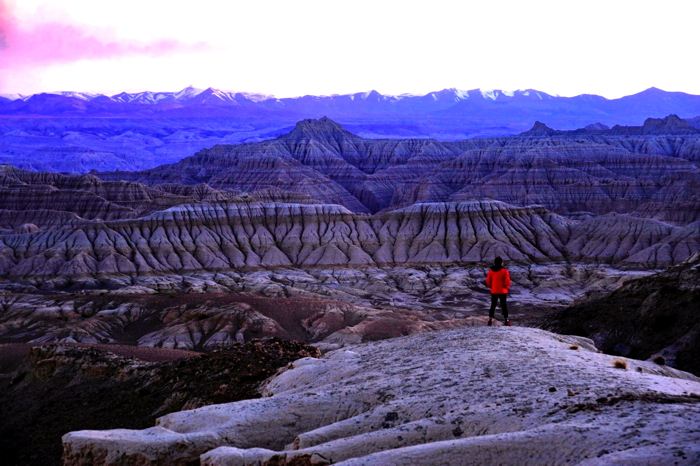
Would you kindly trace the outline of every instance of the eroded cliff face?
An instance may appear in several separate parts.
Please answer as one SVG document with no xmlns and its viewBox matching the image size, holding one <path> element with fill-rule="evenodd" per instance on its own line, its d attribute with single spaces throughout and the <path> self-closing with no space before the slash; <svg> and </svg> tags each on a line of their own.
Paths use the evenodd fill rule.
<svg viewBox="0 0 700 466">
<path fill-rule="evenodd" d="M 74 176 L 24 171 L 4 166 L 0 172 L 0 257 L 0 289 L 4 292 L 80 292 L 119 294 L 247 293 L 266 297 L 335 300 L 376 310 L 360 322 L 391 320 L 419 322 L 415 328 L 430 328 L 423 322 L 461 320 L 484 310 L 484 270 L 497 254 L 507 259 L 515 284 L 512 314 L 524 319 L 522 310 L 552 311 L 590 290 L 611 290 L 627 278 L 682 262 L 700 249 L 700 223 L 695 221 L 698 180 L 691 149 L 695 132 L 684 127 L 674 132 L 675 119 L 648 122 L 646 130 L 592 128 L 577 132 L 557 132 L 540 124 L 520 137 L 443 143 L 430 140 L 368 140 L 355 136 L 328 119 L 301 121 L 290 134 L 262 143 L 215 147 L 174 165 L 147 172 Z M 264 326 L 264 335 L 294 338 L 287 323 L 244 309 L 215 306 L 161 322 L 157 335 L 143 340 L 140 334 L 131 344 L 204 347 L 253 337 L 240 329 Z M 29 328 L 28 340 L 116 341 L 123 326 L 132 325 L 129 309 L 115 306 L 109 320 L 86 320 L 82 312 L 66 327 L 53 318 L 42 323 L 41 315 L 63 315 L 49 298 L 34 303 L 5 301 L 2 336 L 10 341 Z M 419 203 L 370 215 L 365 213 L 388 204 L 392 198 L 397 205 L 409 200 L 464 199 L 459 201 Z M 369 324 L 347 338 L 365 338 L 376 330 Z M 423 312 L 427 321 L 410 314 L 390 317 L 397 309 Z M 506 197 L 511 203 L 465 198 Z M 347 206 L 320 203 L 319 199 L 333 200 Z M 633 214 L 607 213 L 635 209 Z"/>
<path fill-rule="evenodd" d="M 375 216 L 355 214 L 340 206 L 308 204 L 187 204 L 132 220 L 88 222 L 77 226 L 23 234 L 0 235 L 0 274 L 8 279 L 45 280 L 58 277 L 75 281 L 119 275 L 132 276 L 167 273 L 184 274 L 257 268 L 310 267 L 371 267 L 379 265 L 476 263 L 490 260 L 497 255 L 522 264 L 564 261 L 601 262 L 623 266 L 659 268 L 683 261 L 699 249 L 698 223 L 679 228 L 657 221 L 618 215 L 578 222 L 554 214 L 541 207 L 517 207 L 494 201 L 456 203 L 421 204 Z"/>
<path fill-rule="evenodd" d="M 697 214 L 691 214 L 683 204 L 696 202 L 700 193 L 698 182 L 700 175 L 696 163 L 673 154 L 637 153 L 616 145 L 615 141 L 597 142 L 587 139 L 537 137 L 533 138 L 513 138 L 483 149 L 467 150 L 457 157 L 438 166 L 421 177 L 406 181 L 395 188 L 392 206 L 408 205 L 417 202 L 427 202 L 491 198 L 518 205 L 539 204 L 562 214 L 584 211 L 598 215 L 610 212 L 627 213 L 636 211 L 637 215 L 658 215 L 647 211 L 651 202 L 685 212 L 681 215 L 670 215 L 664 218 L 684 224 L 697 221 Z"/>
<path fill-rule="evenodd" d="M 303 193 L 326 203 L 340 204 L 355 212 L 373 212 L 417 203 L 490 198 L 521 206 L 539 204 L 559 213 L 591 212 L 597 215 L 609 212 L 630 213 L 685 224 L 698 220 L 697 213 L 689 208 L 700 199 L 700 171 L 696 164 L 700 157 L 700 132 L 676 117 L 670 116 L 662 120 L 648 120 L 643 127 L 616 127 L 611 130 L 595 128 L 573 131 L 554 131 L 539 123 L 530 131 L 514 137 L 446 142 L 431 140 L 397 140 L 365 139 L 350 133 L 328 118 L 300 121 L 293 131 L 274 140 L 231 146 L 216 146 L 176 163 L 137 173 L 116 172 L 98 174 L 105 180 L 127 179 L 154 186 L 163 183 L 206 183 L 218 189 L 258 190 L 270 188 Z M 662 214 L 658 204 L 670 207 L 671 214 Z"/>
<path fill-rule="evenodd" d="M 340 204 L 356 212 L 374 212 L 388 205 L 395 184 L 417 176 L 428 167 L 455 156 L 459 151 L 459 144 L 443 143 L 427 139 L 405 140 L 379 140 L 365 139 L 349 133 L 336 123 L 326 118 L 318 120 L 303 120 L 291 132 L 276 139 L 259 143 L 215 147 L 198 153 L 176 164 L 161 166 L 156 169 L 135 173 L 116 172 L 99 174 L 106 180 L 128 179 L 151 185 L 166 183 L 190 184 L 203 182 L 219 189 L 233 189 L 252 191 L 271 188 L 303 193 L 327 203 Z"/>
<path fill-rule="evenodd" d="M 522 324 L 564 306 L 587 291 L 610 291 L 628 279 L 683 260 L 698 249 L 698 223 L 680 227 L 653 220 L 617 215 L 573 221 L 539 207 L 517 207 L 494 201 L 423 204 L 372 216 L 356 214 L 338 205 L 229 202 L 182 205 L 139 218 L 114 221 L 81 221 L 76 225 L 38 231 L 34 227 L 0 236 L 0 290 L 8 294 L 0 300 L 0 342 L 70 341 L 127 344 L 209 350 L 258 337 L 279 337 L 332 345 L 471 324 L 469 320 L 485 313 L 489 294 L 483 283 L 488 265 L 497 254 L 507 259 L 513 282 L 511 316 Z M 251 297 L 290 299 L 267 313 L 236 298 L 241 293 Z M 306 300 L 320 300 L 319 308 L 305 314 L 299 309 Z M 228 299 L 209 305 L 206 300 L 217 292 Z M 64 293 L 55 298 L 35 293 Z M 80 298 L 71 297 L 75 292 L 89 294 Z"/>
<path fill-rule="evenodd" d="M 700 249 L 697 201 L 698 179 L 693 146 L 698 135 L 670 119 L 645 124 L 646 129 L 592 127 L 578 132 L 557 132 L 541 124 L 519 137 L 443 143 L 431 140 L 367 140 L 352 134 L 328 119 L 301 121 L 291 133 L 263 143 L 213 147 L 179 163 L 144 172 L 76 176 L 30 172 L 3 166 L 0 175 L 0 290 L 7 293 L 92 293 L 113 295 L 240 293 L 269 298 L 335 300 L 374 311 L 329 312 L 317 320 L 335 331 L 315 334 L 318 342 L 345 328 L 333 345 L 377 335 L 397 336 L 382 329 L 389 320 L 408 332 L 453 325 L 483 313 L 488 292 L 482 283 L 487 266 L 498 254 L 507 260 L 515 283 L 511 315 L 523 321 L 564 306 L 587 291 L 611 290 L 630 277 L 681 262 Z M 54 303 L 52 298 L 27 296 L 5 302 L 1 338 L 11 342 L 23 334 L 28 341 L 119 341 L 119 332 L 132 323 L 132 309 L 114 305 L 95 312 L 99 319 Z M 311 337 L 291 333 L 291 323 L 235 306 L 210 306 L 170 318 L 155 317 L 152 337 L 139 334 L 130 344 L 211 348 L 254 337 L 244 329 L 262 327 L 261 335 L 303 339 Z M 344 326 L 335 326 L 342 313 Z"/>
<path fill-rule="evenodd" d="M 107 220 L 135 218 L 141 215 L 187 202 L 194 202 L 200 199 L 190 194 L 180 195 L 174 194 L 137 183 L 123 181 L 105 182 L 92 175 L 64 175 L 56 173 L 26 171 L 3 165 L 0 169 L 0 229 L 13 228 L 24 223 L 32 223 L 42 228 L 55 227 L 72 224 L 79 220 Z M 234 193 L 227 193 L 224 198 L 231 198 Z M 188 190 L 194 192 L 194 186 Z"/>
<path fill-rule="evenodd" d="M 316 203 L 320 202 L 304 194 L 271 188 L 245 193 L 241 191 L 222 191 L 205 184 L 163 184 L 153 188 L 140 183 L 119 180 L 115 181 L 103 181 L 93 175 L 67 175 L 55 173 L 26 171 L 9 166 L 0 166 L 0 230 L 12 230 L 26 224 L 32 224 L 41 229 L 50 229 L 79 224 L 86 220 L 111 220 L 136 218 L 177 205 L 202 202 L 214 203 L 221 202 L 253 202 L 258 201 L 273 202 Z"/>
</svg>

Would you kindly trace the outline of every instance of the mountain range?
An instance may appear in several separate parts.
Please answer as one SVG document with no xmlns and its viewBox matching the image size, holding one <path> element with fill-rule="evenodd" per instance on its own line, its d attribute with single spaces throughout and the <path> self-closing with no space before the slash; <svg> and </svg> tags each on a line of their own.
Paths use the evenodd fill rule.
<svg viewBox="0 0 700 466">
<path fill-rule="evenodd" d="M 514 135 L 528 130 L 534 121 L 541 121 L 553 128 L 568 130 L 580 128 L 604 128 L 616 125 L 641 125 L 647 117 L 661 118 L 672 113 L 685 118 L 692 127 L 700 128 L 700 96 L 652 89 L 630 96 L 611 100 L 598 96 L 559 97 L 533 90 L 515 92 L 447 89 L 423 95 L 385 96 L 375 91 L 344 95 L 284 98 L 255 94 L 188 87 L 178 92 L 119 93 L 113 96 L 73 92 L 49 93 L 21 96 L 0 97 L 0 162 L 31 170 L 70 172 L 87 172 L 91 170 L 141 170 L 177 161 L 200 150 L 220 144 L 233 144 L 266 140 L 287 133 L 300 120 L 326 116 L 342 123 L 345 129 L 364 138 L 459 140 Z"/>
<path fill-rule="evenodd" d="M 618 124 L 639 124 L 645 117 L 657 117 L 673 113 L 686 117 L 694 117 L 700 114 L 700 96 L 651 88 L 639 93 L 617 99 L 607 99 L 598 95 L 585 94 L 573 97 L 563 97 L 532 89 L 514 91 L 445 89 L 423 95 L 385 95 L 375 91 L 341 95 L 319 96 L 309 95 L 291 98 L 277 98 L 271 95 L 219 90 L 214 88 L 198 89 L 190 86 L 177 92 L 155 92 L 121 93 L 110 96 L 101 94 L 72 92 L 43 93 L 26 96 L 16 95 L 0 100 L 0 113 L 7 115 L 91 115 L 100 116 L 128 114 L 139 116 L 162 116 L 205 115 L 212 113 L 222 116 L 242 116 L 246 114 L 286 117 L 309 117 L 326 115 L 332 118 L 390 117 L 399 118 L 470 119 L 476 117 L 487 118 L 493 121 L 521 121 L 527 115 L 529 124 L 536 119 L 546 120 L 548 124 L 565 129 L 572 129 L 598 122 L 609 125 Z"/>
</svg>

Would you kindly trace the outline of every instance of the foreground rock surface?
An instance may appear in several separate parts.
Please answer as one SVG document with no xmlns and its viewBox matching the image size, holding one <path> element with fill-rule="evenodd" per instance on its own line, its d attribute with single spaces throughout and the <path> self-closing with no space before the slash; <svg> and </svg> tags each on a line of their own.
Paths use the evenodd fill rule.
<svg viewBox="0 0 700 466">
<path fill-rule="evenodd" d="M 281 367 L 301 357 L 321 355 L 316 349 L 299 343 L 271 340 L 234 346 L 226 350 L 206 355 L 176 350 L 99 345 L 47 345 L 25 349 L 23 360 L 16 345 L 0 345 L 0 425 L 0 448 L 3 466 L 27 465 L 52 466 L 61 462 L 61 435 L 76 429 L 105 429 L 118 427 L 145 428 L 153 425 L 157 417 L 167 413 L 206 405 L 259 397 L 258 385 Z M 21 361 L 16 369 L 6 372 L 13 356 Z"/>
<path fill-rule="evenodd" d="M 156 427 L 144 430 L 80 431 L 64 435 L 64 465 L 132 465 L 189 464 L 200 460 L 203 465 L 380 464 L 583 464 L 698 464 L 700 452 L 700 378 L 653 363 L 620 359 L 625 368 L 615 368 L 613 357 L 598 353 L 589 339 L 561 336 L 536 329 L 480 327 L 416 335 L 360 345 L 329 353 L 324 359 L 304 358 L 269 381 L 264 388 L 265 398 L 212 406 L 170 414 L 159 419 Z"/>
</svg>

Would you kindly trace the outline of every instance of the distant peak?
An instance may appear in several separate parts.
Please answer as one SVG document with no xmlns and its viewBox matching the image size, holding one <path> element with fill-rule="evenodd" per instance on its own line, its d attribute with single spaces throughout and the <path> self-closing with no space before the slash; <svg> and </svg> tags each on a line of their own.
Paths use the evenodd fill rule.
<svg viewBox="0 0 700 466">
<path fill-rule="evenodd" d="M 351 138 L 359 138 L 359 137 L 347 131 L 338 123 L 325 116 L 319 119 L 306 119 L 299 121 L 291 132 L 279 137 L 285 139 L 336 139 L 340 137 Z"/>
<path fill-rule="evenodd" d="M 685 94 L 686 93 L 680 92 L 666 91 L 662 89 L 655 87 L 651 87 L 638 93 L 627 96 L 622 98 L 636 97 L 634 96 L 640 97 L 638 96 L 649 98 L 659 98 Z"/>
<path fill-rule="evenodd" d="M 365 100 L 372 99 L 378 99 L 382 97 L 382 96 L 378 91 L 374 90 L 371 90 L 366 92 L 362 93 L 359 94 L 361 99 Z"/>
<path fill-rule="evenodd" d="M 644 123 L 642 127 L 642 134 L 683 134 L 696 133 L 699 131 L 686 121 L 674 114 L 672 114 L 662 119 L 648 118 Z"/>
<path fill-rule="evenodd" d="M 681 125 L 687 125 L 687 123 L 675 114 L 671 114 L 661 120 L 662 122 L 676 126 Z M 652 119 L 647 119 L 650 120 Z"/>
<path fill-rule="evenodd" d="M 345 131 L 342 125 L 325 116 L 319 119 L 305 119 L 297 122 L 295 129 L 306 129 L 339 131 Z"/>
<path fill-rule="evenodd" d="M 343 128 L 340 124 L 325 116 L 319 119 L 305 119 L 297 122 L 296 127 L 332 127 Z"/>
<path fill-rule="evenodd" d="M 520 134 L 526 136 L 550 136 L 558 133 L 559 132 L 550 128 L 545 124 L 539 121 L 536 121 L 532 128 L 528 131 Z"/>
<path fill-rule="evenodd" d="M 586 126 L 585 127 L 584 129 L 591 131 L 606 131 L 611 129 L 606 125 L 599 122 L 596 123 L 590 124 Z"/>
</svg>

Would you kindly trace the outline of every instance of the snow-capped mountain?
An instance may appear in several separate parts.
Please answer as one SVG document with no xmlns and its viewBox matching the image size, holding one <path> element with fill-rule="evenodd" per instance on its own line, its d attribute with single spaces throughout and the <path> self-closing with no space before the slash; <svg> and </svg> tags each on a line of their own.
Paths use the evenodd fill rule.
<svg viewBox="0 0 700 466">
<path fill-rule="evenodd" d="M 237 105 L 239 99 L 243 98 L 250 101 L 257 102 L 275 98 L 274 96 L 259 94 L 219 90 L 211 87 L 205 90 L 189 86 L 180 91 L 174 92 L 154 92 L 148 91 L 136 93 L 127 93 L 125 92 L 111 96 L 111 99 L 118 102 L 148 104 L 152 104 L 175 103 L 185 105 L 198 105 L 202 104 L 211 105 L 217 105 L 226 104 Z"/>
<path fill-rule="evenodd" d="M 180 93 L 168 92 L 159 92 L 143 91 L 145 92 L 133 93 L 128 93 L 124 92 L 111 96 L 111 99 L 118 102 L 145 104 L 156 104 L 176 101 L 175 95 Z"/>
<path fill-rule="evenodd" d="M 71 97 L 86 101 L 90 101 L 98 97 L 102 97 L 105 95 L 98 93 L 77 92 L 69 91 L 61 91 L 57 92 L 49 92 L 48 94 L 65 96 L 66 97 Z"/>
<path fill-rule="evenodd" d="M 419 94 L 382 94 L 375 90 L 350 94 L 310 95 L 278 99 L 273 95 L 222 90 L 213 88 L 201 89 L 189 86 L 179 91 L 171 92 L 158 92 L 146 91 L 134 93 L 124 92 L 110 96 L 103 94 L 71 91 L 47 92 L 48 94 L 74 98 L 85 101 L 91 101 L 99 97 L 103 100 L 108 99 L 115 102 L 149 104 L 177 103 L 184 105 L 210 104 L 217 105 L 228 103 L 232 105 L 240 104 L 241 99 L 257 103 L 269 101 L 287 104 L 306 101 L 327 102 L 346 102 L 393 103 L 411 101 L 439 101 L 456 103 L 464 100 L 475 99 L 498 101 L 513 99 L 557 99 L 561 97 L 530 89 L 525 90 L 509 91 L 485 89 L 462 90 L 454 88 L 440 90 L 423 95 Z M 1 97 L 11 100 L 26 100 L 33 95 L 13 94 L 0 94 Z"/>
<path fill-rule="evenodd" d="M 676 114 L 683 118 L 692 118 L 700 115 L 700 96 L 652 88 L 634 95 L 616 99 L 587 94 L 571 97 L 563 97 L 532 89 L 511 91 L 479 89 L 465 90 L 451 88 L 420 95 L 411 94 L 391 95 L 375 91 L 336 95 L 308 95 L 291 98 L 276 98 L 270 95 L 221 90 L 213 88 L 201 89 L 190 86 L 175 92 L 124 92 L 111 96 L 78 92 L 54 92 L 28 96 L 16 95 L 0 96 L 0 115 L 23 115 L 101 117 L 110 116 L 160 118 L 177 118 L 220 117 L 240 119 L 261 118 L 278 128 L 298 119 L 327 116 L 350 124 L 362 125 L 367 135 L 406 136 L 461 138 L 468 135 L 475 136 L 518 133 L 530 127 L 534 121 L 542 121 L 555 128 L 574 129 L 597 123 L 608 125 L 639 125 L 647 118 Z M 388 124 L 400 124 L 403 129 L 399 132 L 382 129 Z"/>
</svg>

